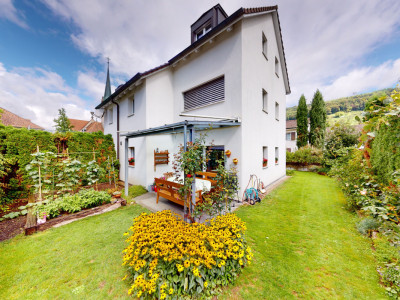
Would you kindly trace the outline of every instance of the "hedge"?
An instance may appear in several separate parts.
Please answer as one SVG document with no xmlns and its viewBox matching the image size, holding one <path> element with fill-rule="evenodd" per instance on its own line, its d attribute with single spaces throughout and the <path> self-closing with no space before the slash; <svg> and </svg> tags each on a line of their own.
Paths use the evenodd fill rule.
<svg viewBox="0 0 400 300">
<path fill-rule="evenodd" d="M 51 151 L 57 153 L 68 150 L 71 156 L 77 158 L 83 162 L 87 162 L 93 159 L 93 148 L 96 153 L 96 160 L 100 166 L 106 169 L 108 164 L 107 159 L 109 157 L 115 159 L 116 155 L 113 140 L 111 135 L 105 135 L 101 132 L 92 133 L 74 132 L 70 132 L 62 134 L 23 128 L 17 128 L 0 125 L 0 154 L 5 158 L 0 161 L 0 169 L 7 170 L 0 175 L 0 185 L 2 188 L 0 192 L 0 205 L 11 202 L 14 199 L 26 197 L 28 192 L 27 185 L 31 184 L 30 178 L 26 176 L 25 166 L 31 161 L 31 154 L 37 151 L 38 145 L 41 152 Z M 107 179 L 105 175 L 100 181 L 104 181 Z M 76 152 L 92 152 L 90 153 L 78 153 Z M 115 165 L 118 167 L 118 160 Z"/>
</svg>

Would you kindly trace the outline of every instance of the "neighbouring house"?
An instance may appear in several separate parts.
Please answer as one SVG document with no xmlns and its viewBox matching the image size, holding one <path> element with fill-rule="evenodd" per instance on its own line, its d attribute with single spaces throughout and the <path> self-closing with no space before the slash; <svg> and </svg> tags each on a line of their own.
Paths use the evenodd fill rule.
<svg viewBox="0 0 400 300">
<path fill-rule="evenodd" d="M 0 124 L 2 124 L 8 126 L 12 126 L 16 128 L 23 128 L 39 130 L 44 130 L 44 128 L 32 122 L 28 119 L 23 118 L 1 107 L 0 108 Z"/>
<path fill-rule="evenodd" d="M 72 131 L 91 132 L 97 132 L 99 131 L 104 132 L 104 130 L 103 126 L 101 122 L 94 121 L 93 117 L 91 120 L 87 121 L 88 120 L 69 119 L 70 123 L 73 127 L 72 126 Z"/>
<path fill-rule="evenodd" d="M 295 152 L 297 149 L 297 120 L 287 120 L 286 123 L 286 151 L 291 152 Z"/>
<path fill-rule="evenodd" d="M 111 94 L 108 68 L 105 93 L 102 101 L 96 108 L 103 113 L 104 134 L 112 134 L 121 165 L 120 176 L 122 180 L 148 187 L 154 182 L 154 178 L 172 170 L 173 154 L 178 152 L 179 145 L 191 140 L 201 132 L 205 132 L 210 127 L 206 141 L 211 151 L 211 160 L 207 166 L 207 170 L 214 171 L 216 158 L 224 158 L 226 168 L 233 166 L 237 168 L 241 196 L 249 181 L 251 174 L 255 174 L 267 185 L 285 176 L 286 172 L 285 141 L 284 137 L 286 114 L 286 94 L 290 94 L 290 89 L 277 6 L 250 8 L 241 8 L 228 17 L 222 7 L 218 4 L 203 14 L 190 28 L 191 44 L 164 64 L 152 69 L 135 75 Z M 157 156 L 167 152 L 170 159 L 164 159 L 164 164 L 157 163 Z M 223 154 L 228 150 L 232 153 L 229 157 Z"/>
</svg>

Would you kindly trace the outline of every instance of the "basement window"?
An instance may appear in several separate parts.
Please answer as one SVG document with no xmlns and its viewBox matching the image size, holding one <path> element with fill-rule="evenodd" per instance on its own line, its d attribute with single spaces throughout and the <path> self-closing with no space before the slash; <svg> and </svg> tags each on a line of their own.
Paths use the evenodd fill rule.
<svg viewBox="0 0 400 300">
<path fill-rule="evenodd" d="M 186 111 L 202 107 L 221 102 L 225 100 L 225 93 L 224 76 L 215 79 L 201 85 L 183 93 L 184 99 L 184 111 Z"/>
</svg>

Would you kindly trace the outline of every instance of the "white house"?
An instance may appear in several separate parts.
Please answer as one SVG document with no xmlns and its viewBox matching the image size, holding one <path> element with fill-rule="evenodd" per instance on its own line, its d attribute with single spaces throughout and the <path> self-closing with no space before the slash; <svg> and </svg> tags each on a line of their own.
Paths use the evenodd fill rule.
<svg viewBox="0 0 400 300">
<path fill-rule="evenodd" d="M 297 120 L 287 120 L 286 123 L 286 151 L 291 152 L 295 152 L 297 149 Z"/>
<path fill-rule="evenodd" d="M 105 96 L 100 104 L 96 108 L 104 111 L 103 121 L 105 134 L 112 133 L 121 165 L 121 180 L 128 178 L 129 183 L 147 186 L 153 183 L 155 177 L 172 170 L 173 155 L 184 141 L 182 130 L 189 129 L 196 134 L 212 123 L 213 129 L 208 132 L 207 143 L 213 143 L 214 156 L 223 156 L 223 151 L 230 150 L 232 154 L 229 158 L 225 156 L 225 167 L 233 166 L 233 159 L 237 159 L 238 178 L 242 193 L 248 183 L 251 174 L 255 174 L 267 185 L 285 176 L 285 150 L 286 96 L 290 90 L 277 7 L 240 8 L 229 17 L 219 4 L 203 14 L 191 27 L 191 43 L 188 47 L 164 64 L 148 71 L 137 74 L 111 94 L 108 78 Z M 157 151 L 169 150 L 169 163 L 155 166 L 153 153 Z M 129 167 L 126 160 L 133 156 L 136 164 Z M 263 159 L 268 159 L 268 166 L 263 165 Z"/>
</svg>

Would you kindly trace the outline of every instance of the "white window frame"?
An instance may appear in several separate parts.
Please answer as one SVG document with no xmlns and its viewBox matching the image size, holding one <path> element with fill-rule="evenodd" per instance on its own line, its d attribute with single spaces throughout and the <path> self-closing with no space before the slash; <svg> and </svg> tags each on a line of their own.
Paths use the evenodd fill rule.
<svg viewBox="0 0 400 300">
<path fill-rule="evenodd" d="M 262 34 L 262 52 L 265 58 L 268 60 L 267 53 L 268 55 L 268 41 L 263 31 Z"/>
<path fill-rule="evenodd" d="M 134 96 L 128 100 L 128 116 L 133 116 L 135 113 L 135 100 Z"/>
<path fill-rule="evenodd" d="M 266 159 L 269 161 L 268 156 L 268 146 L 263 146 L 262 150 L 263 152 L 263 160 Z M 263 163 L 263 168 L 268 168 L 268 161 L 266 166 L 265 167 Z"/>
<path fill-rule="evenodd" d="M 278 78 L 279 78 L 279 61 L 277 57 L 275 57 L 275 73 Z"/>
<path fill-rule="evenodd" d="M 280 111 L 279 107 L 279 103 L 277 102 L 275 102 L 275 118 L 278 122 L 279 120 L 279 109 Z"/>
<path fill-rule="evenodd" d="M 113 107 L 110 107 L 107 112 L 108 118 L 108 124 L 113 124 Z"/>
<path fill-rule="evenodd" d="M 286 132 L 286 141 L 291 141 L 291 132 Z"/>
<path fill-rule="evenodd" d="M 129 165 L 129 167 L 135 167 L 136 163 L 135 152 L 135 147 L 128 147 L 128 160 L 133 157 L 135 160 L 135 164 L 133 165 Z"/>
<path fill-rule="evenodd" d="M 199 40 L 201 38 L 207 33 L 210 31 L 211 31 L 212 27 L 211 22 L 208 23 L 203 27 L 195 33 L 195 41 Z"/>
<path fill-rule="evenodd" d="M 262 89 L 262 106 L 263 104 L 262 110 L 266 113 L 268 114 L 268 93 L 264 90 L 266 89 Z"/>
</svg>

